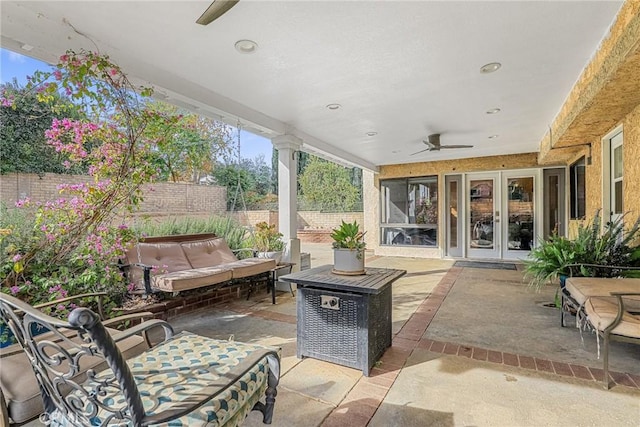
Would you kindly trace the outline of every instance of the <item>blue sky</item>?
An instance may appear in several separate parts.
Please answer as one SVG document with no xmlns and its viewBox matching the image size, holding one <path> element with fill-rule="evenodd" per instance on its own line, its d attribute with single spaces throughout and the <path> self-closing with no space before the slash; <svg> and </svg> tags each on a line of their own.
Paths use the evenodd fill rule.
<svg viewBox="0 0 640 427">
<path fill-rule="evenodd" d="M 50 65 L 32 58 L 4 49 L 0 49 L 0 83 L 10 82 L 15 77 L 21 85 L 26 84 L 26 77 L 33 74 L 37 70 L 41 70 L 46 71 L 50 69 Z M 243 131 L 241 133 L 241 157 L 253 159 L 259 155 L 264 154 L 267 165 L 271 166 L 272 146 L 270 140 L 258 135 Z"/>
</svg>

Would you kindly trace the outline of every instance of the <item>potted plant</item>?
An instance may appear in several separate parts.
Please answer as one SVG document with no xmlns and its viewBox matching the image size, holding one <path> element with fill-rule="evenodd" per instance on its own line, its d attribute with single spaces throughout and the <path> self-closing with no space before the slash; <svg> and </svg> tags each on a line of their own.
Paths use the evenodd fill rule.
<svg viewBox="0 0 640 427">
<path fill-rule="evenodd" d="M 332 245 L 334 252 L 334 267 L 333 272 L 337 274 L 352 275 L 359 275 L 365 273 L 364 264 L 364 252 L 366 245 L 364 241 L 364 236 L 365 232 L 361 231 L 359 226 L 356 221 L 349 223 L 342 221 L 340 227 L 332 230 L 331 237 L 334 241 Z"/>
<path fill-rule="evenodd" d="M 571 240 L 565 237 L 555 234 L 543 241 L 536 247 L 531 250 L 528 259 L 524 261 L 526 277 L 530 280 L 530 284 L 537 289 L 559 278 L 560 289 L 564 288 L 564 278 L 569 277 L 613 277 L 629 275 L 633 275 L 634 271 L 625 271 L 626 268 L 640 265 L 640 248 L 635 241 L 640 234 L 640 218 L 626 230 L 624 226 L 624 215 L 612 222 L 608 222 L 602 228 L 599 210 L 590 223 L 578 227 L 576 237 Z M 616 270 L 615 266 L 623 268 Z"/>
<path fill-rule="evenodd" d="M 254 244 L 255 248 L 258 252 L 258 258 L 266 258 L 275 259 L 276 263 L 280 263 L 284 247 L 284 241 L 282 240 L 283 234 L 277 231 L 275 224 L 269 224 L 263 221 L 256 224 L 256 229 L 254 237 Z"/>
</svg>

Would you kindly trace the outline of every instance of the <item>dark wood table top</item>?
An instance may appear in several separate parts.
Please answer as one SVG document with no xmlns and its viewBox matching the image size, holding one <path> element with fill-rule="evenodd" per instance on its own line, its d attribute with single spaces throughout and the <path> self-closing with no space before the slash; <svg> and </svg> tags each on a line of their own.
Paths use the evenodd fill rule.
<svg viewBox="0 0 640 427">
<path fill-rule="evenodd" d="M 295 283 L 299 286 L 306 286 L 343 291 L 354 291 L 360 293 L 376 294 L 399 278 L 406 274 L 406 270 L 379 268 L 365 268 L 365 274 L 353 276 L 341 275 L 332 273 L 333 265 L 325 265 L 318 267 L 282 276 L 278 279 L 282 281 Z"/>
</svg>

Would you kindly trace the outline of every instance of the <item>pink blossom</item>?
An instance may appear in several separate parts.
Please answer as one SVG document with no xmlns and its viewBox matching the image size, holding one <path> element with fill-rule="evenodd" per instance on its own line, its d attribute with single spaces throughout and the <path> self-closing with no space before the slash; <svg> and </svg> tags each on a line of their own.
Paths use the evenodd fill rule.
<svg viewBox="0 0 640 427">
<path fill-rule="evenodd" d="M 16 254 L 12 259 L 14 263 L 16 263 L 22 259 L 22 255 L 20 254 Z"/>
<path fill-rule="evenodd" d="M 24 198 L 26 199 L 21 199 L 15 202 L 15 206 L 19 208 L 23 207 L 24 206 L 29 204 L 30 200 L 30 198 Z"/>
<path fill-rule="evenodd" d="M 53 73 L 54 78 L 59 81 L 60 80 L 62 79 L 62 74 L 60 70 L 55 70 Z"/>
<path fill-rule="evenodd" d="M 135 283 L 132 282 L 127 285 L 127 288 L 129 292 L 133 292 L 136 288 L 136 287 Z"/>
<path fill-rule="evenodd" d="M 14 295 L 15 295 L 20 291 L 20 287 L 16 285 L 10 287 L 10 292 Z"/>
</svg>

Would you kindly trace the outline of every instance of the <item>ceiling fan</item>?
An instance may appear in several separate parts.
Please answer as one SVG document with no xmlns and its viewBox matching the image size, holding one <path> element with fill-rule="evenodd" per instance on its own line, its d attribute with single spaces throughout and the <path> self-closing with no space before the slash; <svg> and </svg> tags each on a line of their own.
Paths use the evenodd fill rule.
<svg viewBox="0 0 640 427">
<path fill-rule="evenodd" d="M 238 3 L 239 0 L 214 0 L 196 22 L 201 25 L 207 25 L 217 19 Z"/>
<path fill-rule="evenodd" d="M 468 148 L 472 148 L 474 145 L 441 145 L 440 140 L 440 134 L 432 134 L 427 137 L 427 139 L 422 141 L 428 147 L 425 149 L 412 154 L 413 155 L 421 153 L 425 151 L 440 151 L 440 149 L 451 149 Z"/>
</svg>

